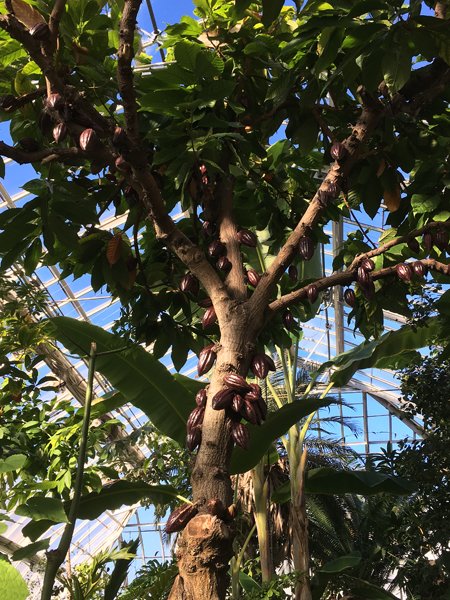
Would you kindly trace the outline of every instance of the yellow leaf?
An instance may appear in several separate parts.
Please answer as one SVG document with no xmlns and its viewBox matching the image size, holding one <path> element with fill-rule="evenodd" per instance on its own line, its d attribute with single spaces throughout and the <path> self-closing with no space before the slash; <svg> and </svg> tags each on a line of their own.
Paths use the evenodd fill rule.
<svg viewBox="0 0 450 600">
<path fill-rule="evenodd" d="M 384 190 L 384 202 L 387 208 L 390 212 L 394 212 L 398 210 L 401 200 L 401 193 L 400 186 L 398 185 L 393 189 L 388 189 Z"/>
<path fill-rule="evenodd" d="M 11 0 L 12 7 L 15 15 L 17 19 L 23 23 L 29 30 L 38 24 L 42 23 L 47 24 L 44 18 L 39 11 L 23 0 Z"/>
</svg>

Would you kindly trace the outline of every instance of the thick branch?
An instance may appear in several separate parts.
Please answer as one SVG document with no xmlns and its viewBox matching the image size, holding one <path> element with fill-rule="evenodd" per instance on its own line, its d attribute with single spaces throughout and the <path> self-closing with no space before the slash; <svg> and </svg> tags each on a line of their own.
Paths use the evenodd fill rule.
<svg viewBox="0 0 450 600">
<path fill-rule="evenodd" d="M 327 289 L 340 285 L 348 285 L 356 280 L 357 273 L 356 269 L 333 273 L 332 275 L 318 279 L 314 283 L 318 292 L 322 292 Z M 288 307 L 297 302 L 307 298 L 307 290 L 311 283 L 301 288 L 283 296 L 269 304 L 267 319 L 270 319 L 275 313 Z M 429 269 L 439 272 L 445 275 L 450 275 L 450 265 L 445 264 L 433 259 L 422 259 L 420 262 Z M 371 273 L 371 279 L 374 281 L 396 274 L 396 264 Z"/>
<path fill-rule="evenodd" d="M 240 249 L 240 245 L 237 236 L 237 228 L 232 216 L 233 183 L 230 177 L 222 178 L 218 183 L 218 190 L 216 194 L 216 199 L 221 207 L 220 222 L 220 238 L 222 242 L 226 244 L 227 252 L 227 257 L 230 261 L 232 265 L 231 270 L 226 279 L 225 284 L 232 297 L 238 300 L 247 300 L 247 287 L 245 283 L 245 276 Z"/>
<path fill-rule="evenodd" d="M 141 0 L 126 0 L 120 24 L 120 42 L 118 52 L 118 64 L 117 77 L 119 90 L 122 98 L 126 123 L 126 130 L 129 138 L 135 147 L 139 147 L 139 132 L 137 110 L 136 94 L 133 81 L 132 61 L 134 57 L 134 51 L 133 44 L 136 27 L 137 15 L 141 4 Z"/>
<path fill-rule="evenodd" d="M 11 113 L 34 101 L 36 99 L 46 94 L 46 88 L 41 87 L 27 94 L 13 98 L 12 96 L 7 98 L 7 103 L 3 102 L 2 105 L 2 110 L 8 113 Z"/>
<path fill-rule="evenodd" d="M 15 147 L 9 145 L 2 141 L 0 141 L 0 155 L 10 158 L 20 164 L 43 162 L 49 162 L 53 160 L 57 160 L 61 162 L 70 158 L 83 157 L 84 153 L 78 148 L 74 147 L 66 148 L 58 147 L 46 148 L 31 152 L 25 152 Z"/>
</svg>

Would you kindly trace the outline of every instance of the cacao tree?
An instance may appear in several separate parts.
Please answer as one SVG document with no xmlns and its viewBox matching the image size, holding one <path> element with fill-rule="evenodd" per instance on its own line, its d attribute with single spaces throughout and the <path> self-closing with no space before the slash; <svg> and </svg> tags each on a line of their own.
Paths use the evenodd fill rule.
<svg viewBox="0 0 450 600">
<path fill-rule="evenodd" d="M 257 383 L 247 379 L 267 375 L 272 347 L 288 348 L 300 336 L 301 324 L 313 316 L 322 295 L 332 290 L 350 306 L 349 320 L 371 341 L 383 330 L 383 308 L 405 313 L 407 296 L 420 294 L 426 276 L 444 284 L 448 275 L 448 227 L 450 47 L 446 3 L 338 0 L 285 3 L 244 0 L 195 0 L 195 18 L 185 16 L 159 39 L 167 53 L 166 67 L 154 69 L 140 43 L 137 25 L 141 0 L 121 0 L 111 5 L 101 0 L 6 0 L 0 14 L 0 116 L 11 125 L 9 137 L 0 143 L 0 155 L 34 168 L 37 176 L 21 186 L 34 197 L 19 208 L 6 209 L 0 216 L 1 271 L 18 262 L 29 275 L 40 264 L 61 266 L 63 277 L 89 275 L 95 292 L 104 287 L 121 302 L 122 314 L 116 328 L 137 343 L 153 344 L 153 355 L 160 358 L 170 349 L 175 367 L 181 370 L 191 350 L 199 355 L 198 375 L 208 375 L 209 382 L 188 422 L 187 446 L 195 455 L 191 476 L 193 504 L 172 515 L 171 527 L 184 528 L 178 542 L 178 574 L 170 598 L 222 600 L 226 592 L 233 537 L 230 462 L 233 445 L 247 446 L 247 423 L 261 424 L 267 409 Z M 357 216 L 358 211 L 384 227 L 376 240 L 357 223 L 337 251 L 331 275 L 313 269 L 321 245 L 329 240 L 326 224 Z M 121 226 L 110 231 L 99 223 L 104 216 L 122 216 Z M 307 577 L 296 595 L 303 600 L 311 597 Z"/>
</svg>

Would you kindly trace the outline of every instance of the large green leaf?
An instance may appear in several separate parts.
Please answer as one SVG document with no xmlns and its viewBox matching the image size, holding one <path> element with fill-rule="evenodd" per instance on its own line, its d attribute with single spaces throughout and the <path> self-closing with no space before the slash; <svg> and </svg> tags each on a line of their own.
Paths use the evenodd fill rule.
<svg viewBox="0 0 450 600">
<path fill-rule="evenodd" d="M 266 27 L 270 26 L 273 21 L 278 17 L 284 4 L 284 0 L 262 0 L 263 12 L 262 21 Z"/>
<path fill-rule="evenodd" d="M 306 475 L 305 488 L 306 492 L 316 494 L 324 494 L 329 495 L 349 493 L 363 495 L 372 495 L 380 493 L 388 493 L 398 495 L 404 495 L 409 494 L 414 490 L 414 486 L 409 482 L 400 477 L 396 477 L 385 474 L 372 471 L 354 470 L 356 471 L 342 471 L 327 467 L 322 467 L 309 470 Z M 290 500 L 290 483 L 286 482 L 275 491 L 272 495 L 273 501 L 283 503 Z"/>
<path fill-rule="evenodd" d="M 87 495 L 81 497 L 77 518 L 82 519 L 91 520 L 95 519 L 107 510 L 114 510 L 119 508 L 124 505 L 132 505 L 145 498 L 156 505 L 164 505 L 175 498 L 182 500 L 176 489 L 170 486 L 153 486 L 144 482 L 120 480 L 105 486 L 98 492 L 93 492 Z M 30 522 L 23 528 L 22 533 L 34 541 L 42 535 L 47 529 L 54 524 L 49 519 L 37 522 Z M 64 506 L 68 512 L 70 506 L 70 502 L 65 502 Z"/>
<path fill-rule="evenodd" d="M 0 560 L 0 587 L 2 600 L 26 600 L 29 592 L 26 583 L 20 574 L 10 563 L 5 560 Z"/>
<path fill-rule="evenodd" d="M 114 600 L 116 597 L 122 584 L 126 578 L 128 573 L 128 569 L 133 558 L 122 558 L 115 561 L 115 566 L 105 587 L 104 596 L 104 600 Z M 139 545 L 139 538 L 138 538 L 130 542 L 122 545 L 121 549 L 125 550 L 131 554 L 135 554 Z"/>
<path fill-rule="evenodd" d="M 233 474 L 246 472 L 255 466 L 267 452 L 273 442 L 278 439 L 288 431 L 290 427 L 303 418 L 321 408 L 329 405 L 334 399 L 326 398 L 322 399 L 310 398 L 296 401 L 286 405 L 269 415 L 265 423 L 260 427 L 251 425 L 247 425 L 250 433 L 250 439 L 248 451 L 237 447 L 233 450 L 230 471 Z"/>
<path fill-rule="evenodd" d="M 44 538 L 46 539 L 32 543 L 20 548 L 13 553 L 11 557 L 13 561 L 17 561 L 25 559 L 35 555 L 38 551 L 46 550 L 49 546 L 50 538 Z"/>
<path fill-rule="evenodd" d="M 50 521 L 56 523 L 67 522 L 68 520 L 62 501 L 58 499 L 44 496 L 35 496 L 29 499 L 25 503 L 20 505 L 15 509 L 15 513 L 20 516 L 31 518 L 34 521 L 42 521 L 40 520 Z"/>
<path fill-rule="evenodd" d="M 356 371 L 367 368 L 383 368 L 398 369 L 408 365 L 420 355 L 414 350 L 428 346 L 439 333 L 441 324 L 437 317 L 428 318 L 423 326 L 419 327 L 410 325 L 406 325 L 395 331 L 388 332 L 376 340 L 364 342 L 358 346 L 324 363 L 317 372 L 317 375 L 330 368 L 335 367 L 330 379 L 338 386 L 343 386 L 349 381 Z"/>
<path fill-rule="evenodd" d="M 0 460 L 0 473 L 5 473 L 17 470 L 22 468 L 27 461 L 27 457 L 22 454 L 18 454 L 9 456 L 5 459 Z"/>
<path fill-rule="evenodd" d="M 118 350 L 118 352 L 97 357 L 96 369 L 109 380 L 113 387 L 121 393 L 127 401 L 141 409 L 160 432 L 172 438 L 183 446 L 185 442 L 185 431 L 187 418 L 194 405 L 194 396 L 189 393 L 185 380 L 176 380 L 161 363 L 143 348 L 138 345 L 127 346 L 126 342 L 119 336 L 110 333 L 97 326 L 65 317 L 58 317 L 50 320 L 54 326 L 55 336 L 70 352 L 80 355 L 87 355 L 92 341 L 97 342 L 97 350 L 99 354 L 113 350 Z"/>
<path fill-rule="evenodd" d="M 319 572 L 328 573 L 338 573 L 358 565 L 361 561 L 361 556 L 359 552 L 357 553 L 341 556 L 328 562 L 320 568 Z"/>
</svg>

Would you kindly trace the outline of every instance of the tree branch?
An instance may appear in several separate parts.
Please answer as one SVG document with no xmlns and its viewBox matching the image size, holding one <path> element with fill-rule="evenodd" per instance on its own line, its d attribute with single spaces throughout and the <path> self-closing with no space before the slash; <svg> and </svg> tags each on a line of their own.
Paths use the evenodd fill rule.
<svg viewBox="0 0 450 600">
<path fill-rule="evenodd" d="M 40 97 L 45 95 L 47 88 L 41 87 L 29 93 L 16 97 L 10 96 L 4 97 L 1 108 L 7 113 L 11 113 L 34 101 L 36 99 Z"/>
<path fill-rule="evenodd" d="M 46 148 L 32 152 L 24 152 L 15 147 L 9 145 L 2 141 L 0 141 L 0 155 L 10 158 L 20 164 L 43 162 L 49 162 L 55 160 L 63 162 L 70 158 L 82 157 L 87 153 L 83 153 L 78 147 L 63 148 L 59 147 Z"/>
<path fill-rule="evenodd" d="M 58 39 L 59 31 L 59 24 L 63 14 L 65 10 L 66 0 L 55 0 L 55 2 L 48 22 L 51 38 L 51 44 L 53 53 L 57 48 Z"/>
<path fill-rule="evenodd" d="M 133 44 L 136 27 L 137 16 L 142 0 L 125 0 L 124 8 L 120 24 L 120 42 L 118 52 L 118 64 L 117 77 L 119 90 L 121 95 L 123 104 L 126 124 L 126 129 L 129 139 L 135 147 L 139 147 L 139 131 L 137 109 L 136 94 L 133 82 L 133 78 L 132 61 L 134 57 L 134 51 Z"/>
</svg>

